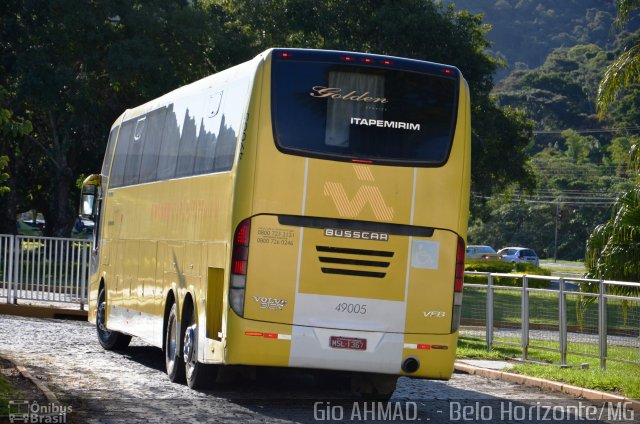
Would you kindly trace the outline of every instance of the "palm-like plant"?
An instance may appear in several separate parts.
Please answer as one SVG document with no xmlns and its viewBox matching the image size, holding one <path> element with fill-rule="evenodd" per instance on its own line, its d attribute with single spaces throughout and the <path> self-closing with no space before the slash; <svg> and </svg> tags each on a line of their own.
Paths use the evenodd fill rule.
<svg viewBox="0 0 640 424">
<path fill-rule="evenodd" d="M 604 116 L 609 106 L 615 99 L 619 91 L 637 82 L 640 82 L 640 44 L 637 44 L 626 51 L 617 58 L 607 69 L 604 76 L 599 85 L 596 101 L 596 108 L 600 117 Z M 628 22 L 630 13 L 634 10 L 640 9 L 640 0 L 617 0 L 617 12 L 616 25 L 620 28 Z"/>
<path fill-rule="evenodd" d="M 626 281 L 640 281 L 640 184 L 624 193 L 617 199 L 611 219 L 607 223 L 597 226 L 587 242 L 585 262 L 588 277 L 593 278 Z M 603 117 L 609 106 L 615 99 L 620 90 L 640 81 L 640 43 L 627 50 L 608 67 L 600 83 L 596 101 L 599 117 Z M 640 9 L 640 0 L 617 0 L 617 26 L 621 27 L 628 21 L 631 11 Z M 640 176 L 640 148 L 637 144 L 632 147 L 630 154 L 630 168 L 635 171 L 636 175 Z M 609 289 L 615 294 L 626 296 L 640 296 L 640 290 L 630 287 L 614 286 Z M 629 304 L 625 299 L 622 304 L 624 320 L 626 321 Z M 595 287 L 584 286 L 588 291 L 595 291 Z M 589 300 L 583 300 L 581 306 L 585 307 Z"/>
<path fill-rule="evenodd" d="M 599 225 L 592 233 L 587 243 L 587 250 L 585 262 L 589 278 L 604 278 L 612 280 L 629 281 L 640 281 L 640 185 L 620 195 L 618 199 L 611 220 L 604 224 Z"/>
</svg>

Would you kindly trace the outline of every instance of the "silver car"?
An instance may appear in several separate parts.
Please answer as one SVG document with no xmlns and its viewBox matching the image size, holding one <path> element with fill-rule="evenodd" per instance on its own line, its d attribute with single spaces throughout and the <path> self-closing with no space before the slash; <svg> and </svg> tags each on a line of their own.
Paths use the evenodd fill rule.
<svg viewBox="0 0 640 424">
<path fill-rule="evenodd" d="M 486 245 L 468 245 L 466 249 L 466 257 L 469 259 L 478 259 L 493 260 L 500 259 L 500 256 L 497 255 L 495 250 L 491 247 Z"/>
<path fill-rule="evenodd" d="M 531 249 L 522 247 L 506 247 L 496 252 L 501 256 L 503 261 L 506 262 L 516 263 L 519 262 L 527 262 L 539 266 L 539 258 L 535 251 Z"/>
</svg>

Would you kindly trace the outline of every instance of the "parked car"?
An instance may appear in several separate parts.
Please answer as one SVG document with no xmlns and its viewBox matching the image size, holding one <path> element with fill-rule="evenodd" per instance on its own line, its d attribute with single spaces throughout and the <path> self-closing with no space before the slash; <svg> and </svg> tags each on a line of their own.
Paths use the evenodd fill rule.
<svg viewBox="0 0 640 424">
<path fill-rule="evenodd" d="M 505 247 L 497 252 L 501 257 L 503 261 L 508 262 L 514 263 L 521 262 L 527 262 L 539 266 L 539 258 L 535 251 L 531 249 L 522 247 Z"/>
<path fill-rule="evenodd" d="M 499 260 L 502 259 L 501 258 L 492 247 L 485 245 L 468 245 L 466 249 L 466 258 L 469 259 Z"/>
<path fill-rule="evenodd" d="M 18 220 L 16 224 L 17 233 L 23 235 L 42 235 L 45 227 L 45 221 L 41 219 L 34 220 L 36 221 L 24 219 L 22 220 Z"/>
</svg>

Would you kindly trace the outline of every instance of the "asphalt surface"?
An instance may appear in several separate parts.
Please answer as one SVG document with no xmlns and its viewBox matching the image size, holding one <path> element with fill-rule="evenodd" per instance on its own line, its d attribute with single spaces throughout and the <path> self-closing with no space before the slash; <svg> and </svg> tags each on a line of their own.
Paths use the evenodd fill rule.
<svg viewBox="0 0 640 424">
<path fill-rule="evenodd" d="M 450 381 L 435 381 L 401 378 L 390 403 L 364 402 L 343 391 L 317 384 L 312 375 L 298 370 L 267 370 L 258 374 L 258 380 L 238 375 L 234 384 L 222 384 L 211 390 L 199 392 L 170 382 L 164 372 L 163 354 L 160 350 L 134 338 L 130 347 L 122 352 L 106 352 L 98 344 L 94 327 L 86 322 L 28 318 L 0 315 L 0 354 L 21 363 L 37 378 L 56 394 L 62 413 L 39 405 L 51 417 L 57 413 L 65 422 L 82 423 L 164 423 L 213 422 L 217 423 L 350 422 L 505 422 L 532 423 L 553 421 L 566 422 L 637 422 L 633 413 L 620 405 L 601 405 L 565 395 L 473 375 L 455 373 Z"/>
</svg>

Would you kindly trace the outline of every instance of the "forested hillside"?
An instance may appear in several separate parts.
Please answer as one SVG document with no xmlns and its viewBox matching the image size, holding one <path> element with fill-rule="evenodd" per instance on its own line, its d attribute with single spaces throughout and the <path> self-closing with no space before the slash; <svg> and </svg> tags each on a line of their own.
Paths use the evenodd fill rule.
<svg viewBox="0 0 640 424">
<path fill-rule="evenodd" d="M 612 24 L 616 13 L 614 1 L 606 0 L 446 0 L 447 5 L 453 3 L 457 8 L 483 14 L 485 23 L 493 26 L 487 37 L 492 44 L 490 53 L 506 61 L 507 68 L 496 72 L 496 79 L 501 79 L 515 69 L 535 68 L 543 64 L 548 56 L 554 49 L 582 44 L 594 44 L 605 49 L 612 48 L 616 35 L 612 30 Z M 626 28 L 632 32 L 640 26 L 640 20 L 634 17 Z"/>
<path fill-rule="evenodd" d="M 493 244 L 498 247 L 517 244 L 536 248 L 542 256 L 569 259 L 583 259 L 586 240 L 595 226 L 607 220 L 616 197 L 635 183 L 627 172 L 630 146 L 639 141 L 640 93 L 637 88 L 624 91 L 603 119 L 597 118 L 595 101 L 599 83 L 607 66 L 622 52 L 638 42 L 640 30 L 615 32 L 611 27 L 615 13 L 613 2 L 593 1 L 506 1 L 486 2 L 457 1 L 456 6 L 469 5 L 472 10 L 486 12 L 485 21 L 493 26 L 487 37 L 494 41 L 493 52 L 502 55 L 511 64 L 517 64 L 492 90 L 500 106 L 520 110 L 533 122 L 534 134 L 529 150 L 537 184 L 534 190 L 524 192 L 517 190 L 498 196 L 475 195 L 470 238 L 473 242 Z"/>
</svg>

